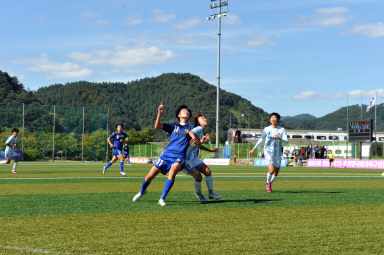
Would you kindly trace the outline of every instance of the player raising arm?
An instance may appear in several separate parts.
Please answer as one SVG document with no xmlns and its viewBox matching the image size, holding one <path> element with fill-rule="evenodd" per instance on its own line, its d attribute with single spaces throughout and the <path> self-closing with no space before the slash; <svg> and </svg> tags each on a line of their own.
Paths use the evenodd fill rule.
<svg viewBox="0 0 384 255">
<path fill-rule="evenodd" d="M 142 185 L 140 192 L 135 195 L 132 200 L 134 202 L 138 201 L 146 192 L 147 188 L 151 182 L 160 172 L 165 176 L 168 172 L 168 177 L 164 187 L 162 195 L 158 203 L 162 206 L 166 205 L 165 199 L 172 186 L 173 186 L 176 174 L 184 167 L 185 154 L 191 139 L 188 132 L 194 127 L 187 123 L 191 117 L 191 112 L 186 105 L 180 105 L 176 110 L 175 114 L 179 121 L 180 122 L 173 122 L 161 124 L 160 120 L 163 114 L 164 109 L 164 105 L 161 103 L 158 108 L 158 112 L 154 128 L 163 130 L 170 134 L 170 140 L 162 155 L 159 158 L 144 179 Z M 192 143 L 196 142 L 195 139 Z"/>
<path fill-rule="evenodd" d="M 15 151 L 17 144 L 17 135 L 19 132 L 20 131 L 16 128 L 12 129 L 12 135 L 6 140 L 5 145 L 6 146 L 5 153 L 5 161 L 1 161 L 0 164 L 9 164 L 12 159 L 14 160 L 14 166 L 13 164 L 12 174 L 18 174 L 18 171 L 17 173 L 16 169 L 18 165 L 18 159 Z"/>
<path fill-rule="evenodd" d="M 250 157 L 255 150 L 264 140 L 265 142 L 264 147 L 264 151 L 265 159 L 268 165 L 268 169 L 267 178 L 266 188 L 267 192 L 272 192 L 271 184 L 273 183 L 277 176 L 279 172 L 280 168 L 282 153 L 282 142 L 288 142 L 287 134 L 283 127 L 279 126 L 280 116 L 279 114 L 274 112 L 269 115 L 270 119 L 271 125 L 265 128 L 264 129 L 261 137 L 257 143 L 254 147 L 249 153 Z"/>
<path fill-rule="evenodd" d="M 124 158 L 122 152 L 123 144 L 126 142 L 125 139 L 127 137 L 126 133 L 123 132 L 123 124 L 119 124 L 115 126 L 117 131 L 111 134 L 107 139 L 108 143 L 113 150 L 113 155 L 112 160 L 108 162 L 106 166 L 103 169 L 103 174 L 105 175 L 107 169 L 118 159 L 120 160 L 120 174 L 124 176 L 127 174 L 124 171 Z M 113 143 L 112 144 L 111 139 L 113 139 Z"/>
</svg>

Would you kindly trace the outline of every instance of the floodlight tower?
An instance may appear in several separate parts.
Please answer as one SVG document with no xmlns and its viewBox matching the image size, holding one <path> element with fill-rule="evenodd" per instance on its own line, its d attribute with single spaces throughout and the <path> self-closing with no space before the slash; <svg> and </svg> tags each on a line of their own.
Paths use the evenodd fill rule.
<svg viewBox="0 0 384 255">
<path fill-rule="evenodd" d="M 216 123 L 216 148 L 219 149 L 219 106 L 220 102 L 219 97 L 220 83 L 220 57 L 221 35 L 221 18 L 227 14 L 228 10 L 228 0 L 210 0 L 210 9 L 214 9 L 218 8 L 218 12 L 211 15 L 207 17 L 208 20 L 212 20 L 216 18 L 217 16 L 218 20 L 218 31 L 217 36 L 218 34 L 217 56 L 217 96 Z M 219 152 L 215 152 L 215 157 L 219 156 Z"/>
</svg>

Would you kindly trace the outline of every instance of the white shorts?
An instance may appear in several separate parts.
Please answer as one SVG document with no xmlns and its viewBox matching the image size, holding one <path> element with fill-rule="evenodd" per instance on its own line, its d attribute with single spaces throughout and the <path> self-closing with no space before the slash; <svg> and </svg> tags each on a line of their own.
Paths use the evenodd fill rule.
<svg viewBox="0 0 384 255">
<path fill-rule="evenodd" d="M 201 165 L 205 163 L 198 158 L 193 158 L 195 159 L 188 160 L 185 162 L 185 166 L 182 171 L 187 174 L 191 174 L 189 173 L 193 170 L 192 169 L 196 168 Z"/>
<path fill-rule="evenodd" d="M 8 149 L 7 147 L 4 154 L 6 160 L 13 160 L 15 156 L 16 157 L 17 156 L 15 151 L 12 149 Z"/>
<path fill-rule="evenodd" d="M 265 160 L 268 165 L 272 165 L 273 164 L 275 168 L 280 168 L 281 161 L 281 157 L 279 156 L 271 156 L 267 154 L 265 154 Z"/>
</svg>

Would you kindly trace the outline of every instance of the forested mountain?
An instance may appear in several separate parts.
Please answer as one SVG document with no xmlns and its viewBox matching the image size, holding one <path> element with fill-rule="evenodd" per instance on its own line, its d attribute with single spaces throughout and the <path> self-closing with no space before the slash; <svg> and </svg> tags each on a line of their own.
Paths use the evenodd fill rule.
<svg viewBox="0 0 384 255">
<path fill-rule="evenodd" d="M 26 91 L 24 88 L 23 84 L 19 83 L 17 77 L 11 77 L 8 73 L 0 71 L 0 96 L 1 100 L 0 103 L 6 104 L 15 103 L 25 103 L 29 104 L 36 103 L 34 104 L 39 103 L 33 92 Z"/>
<path fill-rule="evenodd" d="M 83 81 L 65 84 L 66 85 L 58 84 L 38 89 L 36 93 L 37 98 L 45 105 L 55 105 L 97 107 L 110 108 L 111 125 L 122 122 L 125 127 L 129 128 L 141 129 L 147 126 L 153 126 L 156 118 L 158 106 L 162 101 L 166 108 L 162 121 L 172 121 L 176 120 L 174 112 L 177 106 L 181 104 L 185 104 L 192 109 L 193 113 L 201 112 L 206 115 L 209 122 L 207 131 L 211 133 L 215 131 L 216 108 L 216 87 L 209 84 L 197 76 L 186 73 L 182 74 L 169 73 L 151 78 L 146 78 L 126 83 L 94 83 Z M 220 98 L 221 102 L 220 117 L 221 123 L 220 134 L 221 142 L 226 141 L 226 133 L 230 124 L 230 117 L 232 127 L 248 127 L 248 114 L 250 114 L 250 127 L 260 127 L 260 120 L 268 118 L 268 114 L 261 109 L 252 105 L 249 101 L 237 95 L 221 90 Z"/>
<path fill-rule="evenodd" d="M 309 120 L 316 119 L 316 117 L 310 114 L 298 114 L 300 115 L 290 116 L 283 116 L 282 115 L 281 120 L 287 123 L 299 120 Z"/>
<path fill-rule="evenodd" d="M 347 123 L 347 107 L 342 107 L 336 111 L 328 114 L 322 117 L 310 120 L 300 120 L 289 122 L 289 126 L 294 129 L 313 130 L 337 130 L 337 128 L 341 128 L 346 131 Z M 350 121 L 357 120 L 362 120 L 375 119 L 375 109 L 373 108 L 367 113 L 366 111 L 367 105 L 363 105 L 362 112 L 360 105 L 353 105 L 348 107 L 348 116 Z M 377 110 L 377 131 L 384 131 L 384 104 L 376 104 Z"/>
</svg>

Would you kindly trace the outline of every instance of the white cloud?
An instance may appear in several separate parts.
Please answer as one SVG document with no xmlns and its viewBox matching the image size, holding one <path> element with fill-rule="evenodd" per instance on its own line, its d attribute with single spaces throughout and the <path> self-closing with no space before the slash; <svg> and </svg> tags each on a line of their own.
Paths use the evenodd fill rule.
<svg viewBox="0 0 384 255">
<path fill-rule="evenodd" d="M 118 46 L 113 49 L 108 49 L 95 51 L 90 53 L 78 52 L 74 52 L 67 55 L 73 59 L 81 62 L 87 65 L 98 66 L 112 66 L 121 69 L 123 68 L 127 71 L 134 72 L 138 71 L 136 70 L 139 66 L 148 65 L 161 64 L 172 60 L 176 58 L 176 54 L 169 50 L 162 50 L 158 48 L 153 46 L 149 47 L 139 46 L 135 48 L 130 48 Z"/>
<path fill-rule="evenodd" d="M 350 98 L 360 98 L 373 97 L 376 93 L 378 97 L 384 97 L 384 89 L 376 89 L 374 90 L 365 91 L 361 90 L 352 90 L 346 93 L 329 93 L 327 94 L 319 92 L 311 91 L 306 91 L 299 93 L 299 94 L 292 97 L 295 100 L 303 101 L 307 100 L 318 99 L 335 99 L 346 98 L 347 96 Z"/>
<path fill-rule="evenodd" d="M 251 37 L 246 43 L 245 42 L 246 46 L 254 47 L 267 46 L 272 46 L 276 44 L 272 41 L 266 36 L 251 36 Z"/>
<path fill-rule="evenodd" d="M 155 9 L 157 10 L 153 10 L 154 18 L 155 21 L 158 22 L 162 23 L 173 19 L 177 16 L 176 15 L 171 13 L 165 13 L 163 10 L 159 9 Z"/>
<path fill-rule="evenodd" d="M 43 54 L 36 58 L 26 58 L 13 61 L 13 63 L 27 65 L 27 69 L 33 72 L 45 73 L 45 77 L 50 79 L 59 78 L 84 78 L 88 77 L 92 74 L 92 70 L 86 68 L 82 68 L 78 65 L 70 62 L 60 63 L 49 60 L 47 54 Z"/>
<path fill-rule="evenodd" d="M 88 19 L 93 19 L 101 17 L 103 14 L 102 12 L 92 11 L 88 10 L 84 10 L 86 11 L 82 11 L 80 15 L 81 15 L 81 17 Z"/>
<path fill-rule="evenodd" d="M 375 38 L 384 37 L 384 23 L 378 22 L 380 23 L 371 23 L 360 25 L 355 26 L 352 30 L 352 33 L 360 34 L 367 37 Z"/>
<path fill-rule="evenodd" d="M 317 13 L 324 14 L 337 14 L 344 13 L 348 12 L 348 8 L 344 7 L 331 7 L 327 8 L 320 8 L 316 10 Z"/>
<path fill-rule="evenodd" d="M 141 19 L 140 15 L 136 14 L 128 14 L 125 19 L 125 24 L 130 25 L 137 25 L 142 23 L 142 19 Z"/>
<path fill-rule="evenodd" d="M 174 26 L 175 30 L 176 29 L 182 30 L 187 29 L 200 24 L 201 22 L 200 18 L 196 17 L 192 17 L 192 18 L 186 20 Z"/>
<path fill-rule="evenodd" d="M 240 18 L 236 15 L 228 13 L 223 19 L 223 23 L 229 24 L 232 25 L 241 24 L 242 22 Z"/>
<path fill-rule="evenodd" d="M 328 8 L 321 8 L 317 9 L 315 14 L 310 16 L 309 18 L 305 18 L 304 20 L 305 22 L 309 22 L 312 24 L 323 26 L 334 26 L 346 24 L 348 20 L 348 16 L 347 16 L 349 9 L 345 7 L 330 7 Z"/>
</svg>

